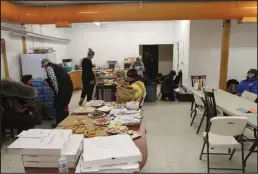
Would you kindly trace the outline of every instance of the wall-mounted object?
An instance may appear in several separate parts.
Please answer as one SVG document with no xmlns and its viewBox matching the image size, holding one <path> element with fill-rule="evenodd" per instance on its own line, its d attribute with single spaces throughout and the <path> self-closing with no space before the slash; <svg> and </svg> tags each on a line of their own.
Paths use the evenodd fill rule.
<svg viewBox="0 0 258 174">
<path fill-rule="evenodd" d="M 5 76 L 5 78 L 9 78 L 8 62 L 7 60 L 6 47 L 5 40 L 3 39 L 1 39 L 1 49 L 3 50 L 1 50 L 3 57 L 3 61 Z"/>
<path fill-rule="evenodd" d="M 46 40 L 50 40 L 59 42 L 64 43 L 69 43 L 70 41 L 70 39 L 59 38 L 45 35 L 40 34 L 27 31 L 27 30 L 24 26 L 16 24 L 7 23 L 3 22 L 1 22 L 1 30 L 13 32 L 11 33 L 14 35 L 29 37 L 37 38 Z"/>
</svg>

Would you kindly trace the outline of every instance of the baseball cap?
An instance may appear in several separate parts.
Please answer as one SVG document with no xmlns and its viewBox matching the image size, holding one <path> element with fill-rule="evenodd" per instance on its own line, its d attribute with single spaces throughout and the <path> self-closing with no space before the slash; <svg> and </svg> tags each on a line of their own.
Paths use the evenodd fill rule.
<svg viewBox="0 0 258 174">
<path fill-rule="evenodd" d="M 44 67 L 42 66 L 44 65 L 48 63 L 49 63 L 49 59 L 45 58 L 41 60 L 41 65 L 43 65 L 40 67 Z"/>
</svg>

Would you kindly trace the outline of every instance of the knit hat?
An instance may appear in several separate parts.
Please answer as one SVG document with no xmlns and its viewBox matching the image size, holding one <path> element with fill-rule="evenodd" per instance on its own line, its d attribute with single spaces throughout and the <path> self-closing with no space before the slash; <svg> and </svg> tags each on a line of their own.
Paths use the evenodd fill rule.
<svg viewBox="0 0 258 174">
<path fill-rule="evenodd" d="M 26 75 L 22 76 L 22 80 L 21 78 L 22 83 L 26 84 L 28 81 L 32 79 L 32 75 L 30 74 L 28 75 Z"/>
<path fill-rule="evenodd" d="M 49 63 L 49 59 L 45 58 L 44 59 L 43 58 L 41 62 L 42 68 L 44 64 L 45 65 Z"/>
<path fill-rule="evenodd" d="M 137 78 L 138 76 L 138 74 L 136 70 L 134 69 L 130 69 L 129 71 L 128 69 L 127 76 L 128 77 L 133 78 Z"/>
</svg>

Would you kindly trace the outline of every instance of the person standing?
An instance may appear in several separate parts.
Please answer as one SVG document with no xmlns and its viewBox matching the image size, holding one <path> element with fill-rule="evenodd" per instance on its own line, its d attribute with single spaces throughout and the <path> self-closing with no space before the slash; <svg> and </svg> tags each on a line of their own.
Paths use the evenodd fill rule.
<svg viewBox="0 0 258 174">
<path fill-rule="evenodd" d="M 86 58 L 83 58 L 81 65 L 82 67 L 82 75 L 83 89 L 81 94 L 81 98 L 79 104 L 81 106 L 86 96 L 87 96 L 87 101 L 93 100 L 92 99 L 92 98 L 95 82 L 95 76 L 93 70 L 92 71 L 93 65 L 91 59 L 94 57 L 95 53 L 91 48 L 87 49 L 89 50 Z"/>
<path fill-rule="evenodd" d="M 130 69 L 135 69 L 136 70 L 138 75 L 142 77 L 143 77 L 143 73 L 145 70 L 144 64 L 143 63 L 141 59 L 143 58 L 139 55 L 138 57 L 137 55 L 136 61 L 132 62 L 131 67 L 130 65 Z"/>
<path fill-rule="evenodd" d="M 61 122 L 69 115 L 69 111 L 68 106 L 70 102 L 72 96 L 73 88 L 73 84 L 71 79 L 69 75 L 63 68 L 63 67 L 57 64 L 55 64 L 51 62 L 46 58 L 41 61 L 41 63 L 42 67 L 46 70 L 47 76 L 48 77 L 46 80 L 49 85 L 54 91 L 54 107 L 56 111 L 56 125 L 57 125 Z M 55 127 L 55 125 L 52 126 Z"/>
</svg>

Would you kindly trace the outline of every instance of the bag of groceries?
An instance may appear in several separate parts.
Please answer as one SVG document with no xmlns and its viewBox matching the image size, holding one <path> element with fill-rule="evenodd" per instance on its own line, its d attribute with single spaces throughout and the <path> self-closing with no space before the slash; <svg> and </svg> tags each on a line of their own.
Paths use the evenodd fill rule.
<svg viewBox="0 0 258 174">
<path fill-rule="evenodd" d="M 117 90 L 117 103 L 119 103 L 119 104 L 128 102 L 136 100 L 135 99 L 135 92 L 136 92 L 131 86 L 127 85 L 118 85 Z"/>
</svg>

